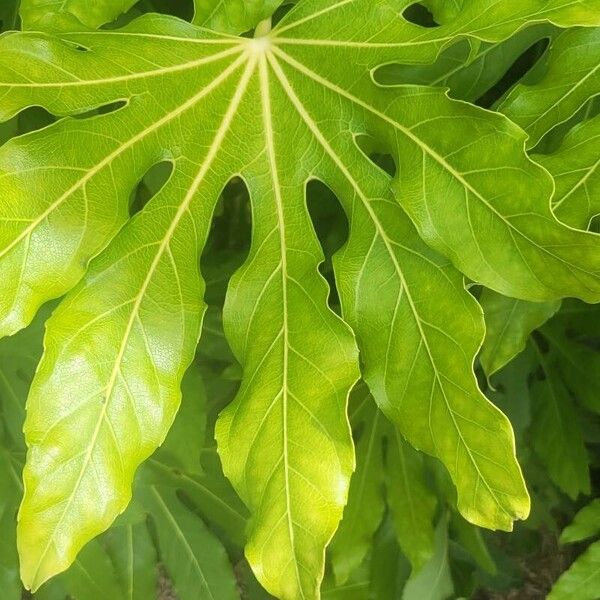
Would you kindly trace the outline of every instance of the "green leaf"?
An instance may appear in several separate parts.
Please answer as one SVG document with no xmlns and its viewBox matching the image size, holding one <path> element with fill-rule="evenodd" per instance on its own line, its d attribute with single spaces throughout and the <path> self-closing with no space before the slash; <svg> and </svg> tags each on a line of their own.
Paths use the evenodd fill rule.
<svg viewBox="0 0 600 600">
<path fill-rule="evenodd" d="M 432 65 L 399 65 L 395 64 L 385 65 L 376 73 L 377 80 L 385 84 L 406 83 L 444 87 L 449 87 L 449 96 L 473 102 L 480 98 L 491 88 L 498 83 L 521 54 L 534 44 L 552 35 L 557 31 L 555 27 L 545 24 L 539 24 L 522 30 L 503 42 L 497 43 L 481 43 L 474 49 L 471 40 L 464 40 L 452 45 L 441 53 Z"/>
<path fill-rule="evenodd" d="M 261 21 L 270 17 L 278 6 L 282 3 L 282 0 L 195 0 L 196 10 L 193 22 L 198 25 L 202 25 L 218 31 L 233 33 L 240 33 L 250 30 Z"/>
<path fill-rule="evenodd" d="M 21 600 L 22 588 L 18 573 L 18 559 L 16 545 L 15 523 L 18 506 L 22 492 L 22 487 L 19 473 L 20 465 L 13 455 L 4 448 L 0 446 L 0 529 L 2 533 L 0 540 L 0 587 L 3 597 L 7 600 Z"/>
<path fill-rule="evenodd" d="M 188 476 L 202 472 L 201 461 L 201 453 L 206 435 L 206 397 L 201 373 L 197 364 L 193 364 L 186 373 L 182 383 L 182 402 L 168 435 L 161 447 L 157 457 L 163 463 L 183 470 Z"/>
<path fill-rule="evenodd" d="M 472 370 L 472 362 L 483 337 L 482 315 L 474 299 L 465 291 L 462 276 L 422 244 L 398 207 L 392 203 L 381 201 L 371 215 L 364 214 L 356 204 L 353 210 L 355 215 L 349 243 L 335 263 L 338 280 L 353 282 L 340 290 L 345 317 L 357 335 L 364 363 L 363 374 L 381 408 L 415 447 L 440 458 L 448 469 L 458 490 L 460 511 L 469 521 L 495 528 L 510 529 L 513 518 L 525 518 L 529 507 L 518 467 L 514 458 L 514 440 L 508 421 L 479 391 Z M 438 298 L 443 298 L 446 309 L 441 311 Z M 493 447 L 488 442 L 491 435 L 497 441 Z"/>
<path fill-rule="evenodd" d="M 0 340 L 0 407 L 6 433 L 13 448 L 24 449 L 23 424 L 25 417 L 25 404 L 28 393 L 37 365 L 42 354 L 42 341 L 45 322 L 49 314 L 51 306 L 47 306 L 40 312 L 33 323 L 26 329 L 11 337 Z"/>
<path fill-rule="evenodd" d="M 423 458 L 403 440 L 398 432 L 394 431 L 388 440 L 386 474 L 388 504 L 391 510 L 399 545 L 404 555 L 409 559 L 414 573 L 418 573 L 431 559 L 435 549 L 435 534 L 433 522 L 437 506 L 437 498 L 427 484 Z"/>
<path fill-rule="evenodd" d="M 561 543 L 572 543 L 581 541 L 600 534 L 600 499 L 595 499 L 585 506 L 576 514 L 574 519 L 563 531 L 560 538 Z"/>
<path fill-rule="evenodd" d="M 370 566 L 369 591 L 362 597 L 373 598 L 380 600 L 395 600 L 402 597 L 402 592 L 410 575 L 410 564 L 400 551 L 394 529 L 390 519 L 386 519 L 378 532 L 374 541 Z"/>
<path fill-rule="evenodd" d="M 569 119 L 590 98 L 600 93 L 600 29 L 574 29 L 563 33 L 554 40 L 549 51 L 547 72 L 541 80 L 532 85 L 517 85 L 501 104 L 498 109 L 524 129 L 529 135 L 527 146 L 531 148 L 535 147 L 545 134 L 557 125 Z"/>
<path fill-rule="evenodd" d="M 121 14 L 128 11 L 138 0 L 95 0 L 91 2 L 84 0 L 21 0 L 20 12 L 23 30 L 60 31 L 72 31 L 82 29 L 95 29 L 106 23 L 113 21 Z"/>
<path fill-rule="evenodd" d="M 95 29 L 114 20 L 134 6 L 138 0 L 95 0 L 91 3 L 87 0 L 22 0 L 20 12 L 23 24 L 23 29 L 47 31 L 75 31 L 85 29 Z M 195 12 L 193 23 L 219 31 L 233 33 L 241 33 L 251 29 L 262 20 L 271 16 L 282 0 L 194 0 Z"/>
<path fill-rule="evenodd" d="M 552 201 L 552 208 L 558 219 L 572 227 L 585 230 L 589 228 L 591 220 L 600 213 L 600 161 L 597 150 L 600 137 L 600 115 L 578 125 L 566 135 L 559 149 L 550 155 L 537 155 L 533 157 L 552 174 L 556 184 L 556 188 Z"/>
<path fill-rule="evenodd" d="M 542 380 L 534 381 L 531 388 L 532 410 L 532 422 L 530 428 L 531 442 L 540 459 L 547 469 L 551 479 L 567 494 L 574 499 L 581 493 L 590 494 L 589 459 L 587 455 L 580 424 L 580 416 L 567 389 L 555 370 L 546 362 L 541 353 L 538 354 L 546 377 Z"/>
<path fill-rule="evenodd" d="M 486 324 L 486 332 L 484 342 L 482 346 L 480 360 L 485 373 L 489 377 L 501 369 L 525 348 L 529 335 L 553 316 L 560 307 L 560 302 L 533 303 L 500 295 L 488 289 L 484 289 L 479 299 L 484 312 Z"/>
<path fill-rule="evenodd" d="M 67 586 L 71 595 L 79 600 L 95 600 L 99 598 L 106 597 L 117 600 L 125 600 L 125 595 L 118 582 L 115 570 L 106 551 L 98 540 L 94 540 L 80 553 L 69 570 L 65 573 L 62 579 Z"/>
<path fill-rule="evenodd" d="M 224 549 L 218 540 L 206 527 L 202 521 L 183 505 L 172 490 L 151 486 L 145 494 L 145 504 L 152 514 L 157 530 L 160 549 L 160 556 L 175 586 L 178 596 L 182 600 L 195 600 L 200 597 L 215 600 L 230 600 L 239 598 L 235 584 L 235 579 Z"/>
<path fill-rule="evenodd" d="M 540 331 L 549 345 L 549 358 L 552 362 L 554 370 L 558 373 L 575 398 L 590 410 L 600 414 L 600 355 L 596 352 L 590 351 L 588 337 L 592 334 L 589 323 L 584 325 L 582 340 L 572 335 L 577 329 L 570 314 L 570 309 L 584 309 L 585 320 L 593 323 L 595 319 L 594 307 L 590 307 L 579 303 L 572 302 Z"/>
<path fill-rule="evenodd" d="M 147 526 L 146 521 L 112 528 L 106 535 L 107 550 L 114 564 L 118 580 L 125 600 L 149 600 L 155 596 L 158 582 L 157 554 Z"/>
<path fill-rule="evenodd" d="M 550 600 L 596 600 L 600 595 L 600 542 L 596 542 L 589 547 L 559 579 L 547 597 Z"/>
<path fill-rule="evenodd" d="M 383 422 L 385 418 L 377 408 L 371 410 L 362 426 L 360 437 L 356 445 L 356 468 L 351 480 L 347 504 L 344 510 L 343 518 L 330 546 L 331 561 L 337 585 L 345 584 L 363 561 L 371 545 L 373 537 L 383 518 L 385 507 L 383 492 L 384 479 L 383 460 Z"/>
<path fill-rule="evenodd" d="M 532 301 L 547 301 L 573 295 L 591 303 L 600 299 L 598 237 L 591 234 L 571 230 L 559 223 L 551 211 L 549 200 L 553 190 L 553 181 L 522 153 L 524 133 L 504 116 L 483 112 L 470 105 L 454 103 L 428 89 L 428 102 L 411 101 L 411 113 L 405 129 L 397 123 L 409 109 L 397 99 L 393 104 L 398 120 L 388 117 L 390 145 L 397 135 L 400 175 L 394 186 L 398 200 L 414 221 L 421 236 L 430 246 L 449 257 L 456 266 L 470 278 L 505 295 Z M 440 203 L 436 191 L 445 190 L 446 200 Z M 444 136 L 439 136 L 439 127 L 444 123 Z M 494 144 L 494 152 L 489 152 L 490 143 Z"/>
<path fill-rule="evenodd" d="M 384 89 L 373 84 L 368 70 L 393 60 L 429 61 L 456 38 L 500 40 L 531 22 L 585 23 L 596 20 L 587 3 L 523 1 L 517 9 L 504 3 L 473 2 L 447 16 L 439 28 L 425 30 L 401 18 L 389 20 L 402 7 L 396 2 L 303 0 L 270 33 L 256 39 L 218 35 L 171 18 L 147 15 L 122 30 L 63 34 L 58 38 L 30 32 L 0 38 L 0 117 L 7 119 L 33 104 L 65 118 L 37 132 L 11 140 L 0 151 L 3 185 L 0 266 L 2 334 L 23 328 L 44 301 L 70 291 L 48 323 L 45 350 L 28 403 L 26 489 L 19 529 L 23 581 L 34 588 L 69 565 L 85 543 L 108 527 L 129 501 L 134 471 L 164 439 L 178 408 L 183 374 L 193 358 L 200 333 L 204 287 L 197 266 L 219 195 L 232 176 L 246 181 L 252 205 L 253 232 L 251 254 L 230 285 L 225 312 L 226 334 L 245 372 L 238 397 L 222 414 L 217 431 L 224 469 L 252 513 L 246 552 L 258 577 L 270 592 L 283 597 L 316 596 L 323 569 L 323 552 L 341 517 L 354 460 L 346 409 L 347 394 L 359 375 L 355 336 L 361 351 L 365 376 L 380 406 L 412 444 L 442 459 L 459 488 L 459 510 L 474 523 L 507 530 L 530 510 L 508 420 L 481 395 L 471 368 L 484 334 L 480 308 L 464 287 L 463 275 L 424 243 L 390 192 L 390 178 L 357 147 L 356 136 L 367 133 L 391 148 L 400 170 L 395 185 L 413 218 L 425 167 L 439 211 L 453 210 L 467 189 L 455 169 L 503 171 L 503 177 L 474 172 L 471 185 L 489 203 L 500 191 L 542 218 L 524 214 L 522 227 L 535 242 L 527 263 L 520 260 L 521 246 L 509 243 L 502 253 L 488 247 L 497 266 L 482 272 L 493 288 L 542 299 L 564 295 L 598 298 L 597 239 L 565 227 L 547 215 L 552 185 L 546 171 L 530 162 L 522 148 L 523 133 L 501 116 L 459 103 L 427 88 Z M 350 241 L 335 260 L 335 274 L 348 327 L 328 306 L 329 288 L 317 269 L 324 258 L 306 208 L 305 190 L 308 179 L 319 179 L 339 196 L 351 224 Z M 138 213 L 129 218 L 130 194 L 155 163 L 171 162 L 171 177 Z M 456 211 L 457 220 L 440 216 L 455 242 L 469 254 L 469 219 Z M 481 135 L 494 135 L 494 153 L 482 152 Z M 479 220 L 478 237 L 495 238 Z M 468 256 L 467 276 L 480 271 Z M 449 123 L 441 139 L 439 122 Z"/>
<path fill-rule="evenodd" d="M 451 516 L 451 531 L 457 542 L 471 555 L 478 565 L 487 573 L 493 575 L 497 574 L 497 567 L 480 529 L 473 527 L 454 512 Z"/>
<path fill-rule="evenodd" d="M 421 571 L 412 577 L 407 583 L 401 600 L 445 600 L 452 596 L 454 589 L 448 559 L 448 520 L 444 516 L 437 525 L 435 533 L 435 553 Z"/>
<path fill-rule="evenodd" d="M 18 14 L 19 0 L 4 0 L 0 8 L 0 31 L 5 31 L 15 29 L 17 22 Z"/>
</svg>

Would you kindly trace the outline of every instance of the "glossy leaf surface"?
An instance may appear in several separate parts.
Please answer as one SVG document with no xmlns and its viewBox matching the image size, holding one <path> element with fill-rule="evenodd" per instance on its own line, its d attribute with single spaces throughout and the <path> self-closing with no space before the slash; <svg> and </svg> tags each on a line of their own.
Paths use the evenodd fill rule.
<svg viewBox="0 0 600 600">
<path fill-rule="evenodd" d="M 135 470 L 164 440 L 179 407 L 183 374 L 194 356 L 202 325 L 204 285 L 198 264 L 221 191 L 234 176 L 244 180 L 252 207 L 252 241 L 249 255 L 230 283 L 224 312 L 225 334 L 243 370 L 239 394 L 220 416 L 216 433 L 225 473 L 250 510 L 246 554 L 261 584 L 281 598 L 318 597 L 325 550 L 341 519 L 355 460 L 346 409 L 348 394 L 359 377 L 359 349 L 363 376 L 382 410 L 412 445 L 442 460 L 458 490 L 458 509 L 473 523 L 505 530 L 529 512 L 529 502 L 518 464 L 509 422 L 479 391 L 472 367 L 485 333 L 481 309 L 465 287 L 464 274 L 496 290 L 528 300 L 554 300 L 567 296 L 600 301 L 600 255 L 596 236 L 561 225 L 550 212 L 551 178 L 523 152 L 524 133 L 502 116 L 449 99 L 442 91 L 424 87 L 381 88 L 372 82 L 369 70 L 391 61 L 430 62 L 454 40 L 499 42 L 530 23 L 596 25 L 590 2 L 465 3 L 461 10 L 439 10 L 440 26 L 425 30 L 399 15 L 408 2 L 302 0 L 271 30 L 263 22 L 256 38 L 226 36 L 167 17 L 146 16 L 117 31 L 9 34 L 0 39 L 0 117 L 6 120 L 30 106 L 41 106 L 61 119 L 44 129 L 12 139 L 0 151 L 3 191 L 0 234 L 1 332 L 10 335 L 27 324 L 46 300 L 67 294 L 47 324 L 45 351 L 30 394 L 25 432 L 29 449 L 19 527 L 23 579 L 32 589 L 70 565 L 85 543 L 106 529 L 128 504 Z M 324 259 L 306 204 L 306 185 L 318 178 L 339 198 L 350 224 L 350 238 L 334 259 L 334 276 L 341 303 L 341 317 L 327 304 L 331 290 L 318 268 Z M 171 173 L 143 207 L 130 207 L 131 193 L 154 165 L 169 162 Z M 390 150 L 398 171 L 393 179 L 368 158 L 356 140 L 366 134 Z"/>
</svg>

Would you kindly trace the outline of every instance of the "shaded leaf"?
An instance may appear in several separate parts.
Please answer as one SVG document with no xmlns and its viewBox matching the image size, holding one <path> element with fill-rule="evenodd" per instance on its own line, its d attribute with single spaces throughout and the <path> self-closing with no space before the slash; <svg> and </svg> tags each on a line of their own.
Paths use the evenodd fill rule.
<svg viewBox="0 0 600 600">
<path fill-rule="evenodd" d="M 442 518 L 436 527 L 435 536 L 435 553 L 427 564 L 407 582 L 401 600 L 445 600 L 451 597 L 454 591 L 448 560 L 448 525 L 447 518 Z"/>
<path fill-rule="evenodd" d="M 129 524 L 112 528 L 106 535 L 108 552 L 114 564 L 118 580 L 125 600 L 149 600 L 155 596 L 158 584 L 157 554 L 145 521 L 133 525 Z"/>
<path fill-rule="evenodd" d="M 550 155 L 538 155 L 534 158 L 551 173 L 555 180 L 556 188 L 552 201 L 552 208 L 559 220 L 575 228 L 587 230 L 592 219 L 600 213 L 600 161 L 597 150 L 600 137 L 600 115 L 580 124 L 567 134 L 558 150 Z"/>
<path fill-rule="evenodd" d="M 596 600 L 600 595 L 600 542 L 596 542 L 589 547 L 559 579 L 552 589 L 549 595 L 547 596 L 548 600 Z"/>
<path fill-rule="evenodd" d="M 348 499 L 340 525 L 332 541 L 330 549 L 332 566 L 338 586 L 347 582 L 351 574 L 357 569 L 364 559 L 372 543 L 373 537 L 383 518 L 385 507 L 383 492 L 384 479 L 383 460 L 383 416 L 379 410 L 375 409 L 368 415 L 356 447 L 356 468 L 351 480 Z"/>
<path fill-rule="evenodd" d="M 68 587 L 70 594 L 78 600 L 95 600 L 99 598 L 106 597 L 117 600 L 125 600 L 124 592 L 119 585 L 116 573 L 108 555 L 98 540 L 94 540 L 80 553 L 69 570 L 63 576 L 63 581 Z"/>
<path fill-rule="evenodd" d="M 239 598 L 235 586 L 235 579 L 224 549 L 218 540 L 206 527 L 203 522 L 183 505 L 173 491 L 152 486 L 145 493 L 145 504 L 152 514 L 157 530 L 160 548 L 160 557 L 171 577 L 180 600 L 195 600 L 199 597 L 217 600 L 227 600 Z"/>
<path fill-rule="evenodd" d="M 403 440 L 398 432 L 394 431 L 390 437 L 387 449 L 386 479 L 388 504 L 391 510 L 398 541 L 403 554 L 409 559 L 414 574 L 418 573 L 431 559 L 435 549 L 434 518 L 437 506 L 437 498 L 428 486 L 422 457 Z"/>
<path fill-rule="evenodd" d="M 485 373 L 489 377 L 501 369 L 525 348 L 528 339 L 531 333 L 551 318 L 560 307 L 560 302 L 533 303 L 500 295 L 488 289 L 484 289 L 479 299 L 484 312 L 486 324 L 486 334 L 481 350 L 480 360 Z"/>
<path fill-rule="evenodd" d="M 498 108 L 530 135 L 527 144 L 529 148 L 535 147 L 542 137 L 555 126 L 567 120 L 590 98 L 600 93 L 600 29 L 574 29 L 563 33 L 554 40 L 549 50 L 547 71 L 541 81 L 531 85 L 517 85 Z"/>
<path fill-rule="evenodd" d="M 530 429 L 531 441 L 540 459 L 546 467 L 552 480 L 574 500 L 580 493 L 590 494 L 589 461 L 584 444 L 580 423 L 580 416 L 567 389 L 556 372 L 543 362 L 545 379 L 533 383 L 531 388 L 532 410 L 532 421 Z"/>
<path fill-rule="evenodd" d="M 600 534 L 600 499 L 595 499 L 585 506 L 576 514 L 574 519 L 563 531 L 560 538 L 561 543 L 571 543 L 580 541 Z"/>
</svg>

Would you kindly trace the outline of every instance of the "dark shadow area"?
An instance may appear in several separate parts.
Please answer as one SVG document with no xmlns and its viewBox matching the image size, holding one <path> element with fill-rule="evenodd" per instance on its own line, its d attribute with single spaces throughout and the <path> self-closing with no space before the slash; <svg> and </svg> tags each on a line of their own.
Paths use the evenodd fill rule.
<svg viewBox="0 0 600 600">
<path fill-rule="evenodd" d="M 402 13 L 402 17 L 407 21 L 413 24 L 426 28 L 434 28 L 439 26 L 435 19 L 433 14 L 428 7 L 421 3 L 414 3 L 407 7 Z"/>
<path fill-rule="evenodd" d="M 365 156 L 369 160 L 376 166 L 382 170 L 391 177 L 395 177 L 397 173 L 397 166 L 393 156 L 379 141 L 367 135 L 360 135 L 355 138 L 356 145 Z"/>
<path fill-rule="evenodd" d="M 322 248 L 325 259 L 318 269 L 327 281 L 330 291 L 328 302 L 331 309 L 338 313 L 340 312 L 340 300 L 336 285 L 333 267 L 333 255 L 346 243 L 349 233 L 349 224 L 345 213 L 337 197 L 328 187 L 319 181 L 313 180 L 308 183 L 306 193 L 306 203 L 317 237 Z"/>
<path fill-rule="evenodd" d="M 162 161 L 152 166 L 145 174 L 132 194 L 130 202 L 130 216 L 133 216 L 143 209 L 150 199 L 156 195 L 164 186 L 170 177 L 174 167 L 172 162 L 168 161 Z"/>
<path fill-rule="evenodd" d="M 527 75 L 535 76 L 539 74 L 538 70 L 534 68 L 541 65 L 540 61 L 545 54 L 550 41 L 549 38 L 544 38 L 533 44 L 519 56 L 499 81 L 482 96 L 476 100 L 475 104 L 484 108 L 490 108 L 514 85 L 518 83 L 524 83 L 523 79 Z"/>
</svg>

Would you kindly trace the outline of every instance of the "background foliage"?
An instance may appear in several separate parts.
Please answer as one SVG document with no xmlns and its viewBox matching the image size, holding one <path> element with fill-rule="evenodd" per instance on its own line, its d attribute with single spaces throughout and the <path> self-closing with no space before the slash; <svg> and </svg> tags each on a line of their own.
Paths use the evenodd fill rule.
<svg viewBox="0 0 600 600">
<path fill-rule="evenodd" d="M 328 549 L 322 598 L 349 599 L 537 598 L 595 600 L 600 595 L 600 508 L 597 500 L 600 433 L 600 316 L 598 307 L 575 300 L 540 298 L 541 302 L 509 298 L 480 285 L 468 288 L 484 310 L 487 332 L 475 371 L 487 397 L 508 416 L 515 432 L 517 453 L 532 500 L 532 515 L 511 534 L 486 532 L 467 522 L 457 507 L 457 492 L 440 461 L 414 450 L 383 413 L 363 383 L 355 387 L 350 398 L 350 418 L 356 449 L 356 465 L 342 522 Z M 234 178 L 221 196 L 202 258 L 208 308 L 197 353 L 184 379 L 182 406 L 166 441 L 137 473 L 132 504 L 108 531 L 88 544 L 68 571 L 43 586 L 34 597 L 45 599 L 152 598 L 159 585 L 170 586 L 180 599 L 268 598 L 243 556 L 249 512 L 223 473 L 214 438 L 217 416 L 237 396 L 243 373 L 223 333 L 223 310 L 228 282 L 250 253 L 251 210 L 246 185 Z M 411 83 L 450 88 L 449 96 L 505 114 L 528 133 L 528 153 L 554 177 L 556 188 L 552 201 L 556 216 L 570 227 L 598 233 L 600 104 L 600 30 L 536 23 L 496 43 L 461 40 L 443 50 L 433 64 L 389 64 L 375 74 L 382 84 Z M 21 332 L 0 342 L 0 405 L 2 412 L 0 467 L 0 589 L 8 600 L 22 597 L 16 545 L 15 519 L 22 494 L 22 471 L 26 448 L 22 432 L 25 400 L 42 352 L 43 325 L 56 304 L 50 304 Z M 326 258 L 320 269 L 333 289 L 328 304 L 339 313 L 333 256 L 348 238 L 348 223 L 334 194 L 322 184 L 308 185 L 307 204 Z M 50 13 L 45 3 L 32 1 L 22 7 L 22 26 L 60 31 L 103 25 L 106 16 L 94 20 L 93 10 Z M 144 12 L 158 11 L 192 19 L 195 11 L 189 2 L 114 2 L 115 29 Z M 56 118 L 33 106 L 2 124 L 2 140 L 44 128 Z M 162 163 L 148 172 L 136 189 L 133 206 L 143 207 L 162 188 L 171 171 Z M 227 32 L 247 31 L 256 23 L 231 2 L 229 11 L 203 23 Z M 364 139 L 364 149 L 382 169 L 392 173 L 396 167 L 386 149 Z M 407 14 L 414 22 L 430 26 L 438 5 L 432 2 L 432 12 L 417 4 Z M 0 10 L 3 30 L 18 27 L 17 4 L 8 2 Z M 278 2 L 258 6 L 258 15 L 269 16 Z M 477 281 L 485 280 L 485 267 L 479 267 Z"/>
</svg>

